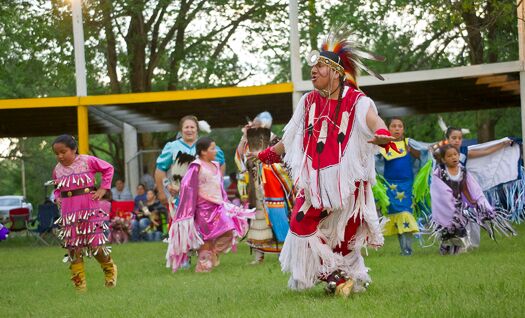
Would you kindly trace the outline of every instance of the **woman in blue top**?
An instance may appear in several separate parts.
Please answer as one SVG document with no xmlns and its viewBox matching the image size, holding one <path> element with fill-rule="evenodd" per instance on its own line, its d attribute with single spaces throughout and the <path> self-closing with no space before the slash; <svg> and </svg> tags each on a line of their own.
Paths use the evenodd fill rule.
<svg viewBox="0 0 525 318">
<path fill-rule="evenodd" d="M 177 181 L 181 180 L 189 163 L 195 159 L 196 149 L 195 144 L 198 138 L 199 128 L 198 118 L 192 115 L 182 117 L 179 123 L 180 130 L 182 137 L 165 145 L 156 163 L 155 179 L 158 192 L 158 198 L 163 205 L 168 202 L 164 188 L 168 191 L 172 198 L 177 198 L 179 190 Z M 223 151 L 218 146 L 217 149 L 216 161 L 220 163 L 222 172 L 225 172 L 225 159 Z M 174 175 L 168 176 L 168 171 L 174 172 Z M 173 179 L 174 182 L 166 182 L 165 180 Z"/>
</svg>

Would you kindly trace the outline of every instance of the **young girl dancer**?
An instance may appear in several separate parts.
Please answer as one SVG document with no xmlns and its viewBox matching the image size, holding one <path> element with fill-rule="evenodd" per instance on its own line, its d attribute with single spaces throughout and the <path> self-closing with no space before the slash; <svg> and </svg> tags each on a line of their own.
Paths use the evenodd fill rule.
<svg viewBox="0 0 525 318">
<path fill-rule="evenodd" d="M 108 240 L 104 232 L 108 230 L 107 222 L 110 202 L 103 200 L 104 195 L 111 187 L 111 182 L 113 175 L 113 168 L 109 163 L 92 156 L 78 154 L 76 141 L 71 135 L 61 135 L 54 140 L 52 147 L 58 162 L 53 171 L 53 178 L 56 186 L 55 195 L 56 201 L 60 208 L 61 216 L 56 222 L 61 228 L 59 236 L 63 241 L 63 247 L 69 250 L 65 260 L 70 262 L 71 278 L 77 291 L 86 291 L 86 283 L 83 256 L 93 256 L 100 264 L 105 276 L 105 287 L 115 287 L 117 282 L 117 268 L 110 255 L 110 248 L 105 246 Z M 101 173 L 101 183 L 99 189 L 95 188 L 95 173 Z"/>
<path fill-rule="evenodd" d="M 440 148 L 441 163 L 434 172 L 431 187 L 432 209 L 432 221 L 434 225 L 434 231 L 441 239 L 442 243 L 440 249 L 441 255 L 461 253 L 470 245 L 466 228 L 469 223 L 476 223 L 488 231 L 491 238 L 494 239 L 494 229 L 506 235 L 515 234 L 514 230 L 506 220 L 504 211 L 495 210 L 486 199 L 480 187 L 460 163 L 460 154 L 457 148 L 452 145 L 448 144 Z"/>
<path fill-rule="evenodd" d="M 483 149 L 473 149 L 469 150 L 468 147 L 462 145 L 463 134 L 461 129 L 453 127 L 448 127 L 445 134 L 447 143 L 455 147 L 459 152 L 459 161 L 461 165 L 466 166 L 467 160 L 471 158 L 476 158 L 485 156 L 491 154 L 512 144 L 512 140 L 508 140 Z"/>
<path fill-rule="evenodd" d="M 231 204 L 227 199 L 227 195 L 224 188 L 219 164 L 214 161 L 217 151 L 215 143 L 210 137 L 201 137 L 196 144 L 196 151 L 198 158 L 192 162 L 181 183 L 180 200 L 175 217 L 169 232 L 169 244 L 166 256 L 167 260 L 167 267 L 171 267 L 175 271 L 187 262 L 190 250 L 198 250 L 198 261 L 195 272 L 209 272 L 215 267 L 219 265 L 219 253 L 225 253 L 236 246 L 236 238 L 244 236 L 248 226 L 245 218 L 254 218 L 254 209 L 246 210 Z"/>
<path fill-rule="evenodd" d="M 482 149 L 470 149 L 466 146 L 462 146 L 463 136 L 462 129 L 455 127 L 448 127 L 445 133 L 446 138 L 437 149 L 437 156 L 440 157 L 439 150 L 443 144 L 447 144 L 451 145 L 457 149 L 459 153 L 459 163 L 466 168 L 468 159 L 473 159 L 490 155 L 512 144 L 512 140 L 507 140 Z M 480 243 L 480 227 L 474 223 L 470 223 L 467 227 L 467 233 L 469 240 L 470 247 L 475 248 L 479 247 Z"/>
<path fill-rule="evenodd" d="M 394 142 L 399 152 L 393 151 L 387 151 L 383 148 L 379 149 L 384 161 L 384 177 L 387 182 L 387 193 L 390 203 L 388 207 L 388 216 L 389 221 L 385 226 L 384 231 L 384 235 L 388 236 L 397 235 L 399 242 L 402 256 L 412 256 L 412 238 L 414 233 L 419 231 L 417 223 L 413 215 L 413 199 L 412 190 L 414 181 L 413 160 L 420 158 L 420 152 L 408 146 L 408 139 L 404 135 L 404 124 L 401 118 L 396 117 L 391 120 L 388 128 L 392 136 L 396 138 Z"/>
</svg>

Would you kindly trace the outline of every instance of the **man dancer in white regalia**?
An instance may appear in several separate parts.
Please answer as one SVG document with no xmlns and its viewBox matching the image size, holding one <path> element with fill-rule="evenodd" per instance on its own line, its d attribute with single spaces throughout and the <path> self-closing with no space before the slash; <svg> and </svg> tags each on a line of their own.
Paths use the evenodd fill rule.
<svg viewBox="0 0 525 318">
<path fill-rule="evenodd" d="M 286 238 L 280 257 L 282 270 L 291 273 L 289 287 L 296 290 L 306 289 L 321 281 L 327 282 L 325 291 L 347 297 L 350 293 L 364 291 L 371 281 L 360 250 L 367 245 L 377 249 L 383 245 L 383 238 L 371 188 L 375 179 L 374 154 L 378 152 L 378 146 L 390 149 L 393 140 L 383 120 L 379 117 L 374 102 L 358 89 L 356 78 L 360 68 L 382 79 L 380 75 L 368 69 L 360 62 L 359 57 L 380 60 L 384 58 L 357 48 L 347 39 L 348 33 L 337 31 L 326 38 L 321 47 L 321 52 L 315 51 L 309 55 L 308 61 L 311 66 L 311 79 L 315 90 L 303 95 L 286 129 L 281 142 L 258 153 L 258 159 L 267 164 L 279 162 L 284 153 L 284 162 L 290 167 L 292 178 L 297 189 L 297 197 L 290 221 L 290 230 Z"/>
</svg>

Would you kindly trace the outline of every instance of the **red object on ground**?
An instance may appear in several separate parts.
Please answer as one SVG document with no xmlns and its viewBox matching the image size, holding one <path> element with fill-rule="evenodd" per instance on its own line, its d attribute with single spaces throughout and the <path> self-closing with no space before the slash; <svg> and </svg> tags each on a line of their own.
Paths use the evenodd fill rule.
<svg viewBox="0 0 525 318">
<path fill-rule="evenodd" d="M 27 231 L 27 226 L 30 219 L 30 212 L 28 208 L 14 208 L 16 209 L 11 209 L 9 212 L 9 219 L 11 223 L 10 229 L 9 227 L 10 232 Z"/>
</svg>

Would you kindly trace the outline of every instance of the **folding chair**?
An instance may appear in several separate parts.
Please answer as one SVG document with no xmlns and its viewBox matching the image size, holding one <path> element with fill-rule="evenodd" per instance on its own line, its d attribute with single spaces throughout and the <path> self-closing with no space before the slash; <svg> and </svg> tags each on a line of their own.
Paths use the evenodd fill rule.
<svg viewBox="0 0 525 318">
<path fill-rule="evenodd" d="M 50 202 L 47 202 L 38 206 L 38 213 L 36 221 L 38 221 L 38 228 L 31 230 L 31 231 L 38 235 L 39 239 L 37 242 L 45 243 L 45 245 L 49 245 L 55 243 L 60 244 L 60 241 L 56 235 L 54 230 L 58 227 L 53 223 L 59 216 L 58 207 L 54 204 Z"/>
<path fill-rule="evenodd" d="M 131 228 L 131 220 L 133 215 L 132 211 L 134 210 L 134 201 L 111 201 L 110 220 L 110 234 L 109 232 L 110 241 L 119 244 L 128 242 L 130 234 L 129 232 Z"/>
<path fill-rule="evenodd" d="M 10 223 L 9 230 L 11 234 L 18 233 L 25 231 L 27 237 L 32 236 L 38 239 L 40 237 L 32 232 L 29 228 L 30 216 L 30 212 L 28 208 L 18 208 L 9 210 L 9 219 Z M 9 236 L 13 238 L 13 235 Z"/>
</svg>

